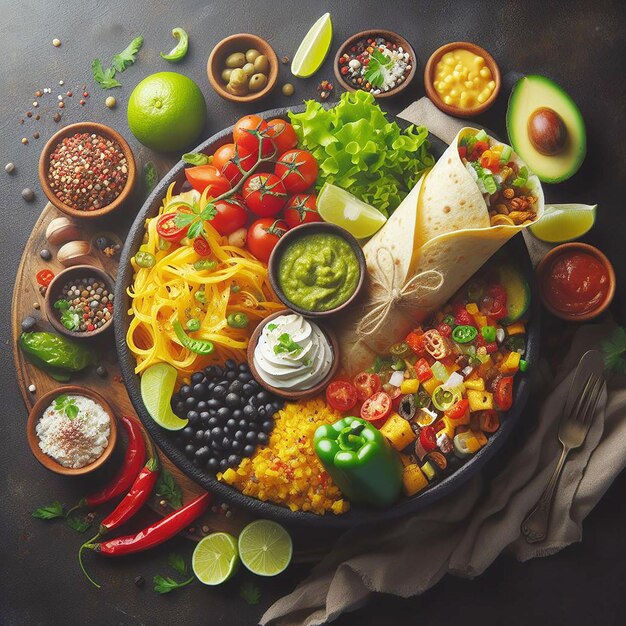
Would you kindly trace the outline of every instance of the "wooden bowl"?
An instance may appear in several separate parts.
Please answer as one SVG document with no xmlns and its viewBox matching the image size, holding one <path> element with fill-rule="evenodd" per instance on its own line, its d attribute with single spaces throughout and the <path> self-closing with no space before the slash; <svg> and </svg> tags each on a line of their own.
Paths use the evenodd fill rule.
<svg viewBox="0 0 626 626">
<path fill-rule="evenodd" d="M 59 273 L 52 281 L 47 288 L 44 303 L 44 310 L 49 321 L 54 328 L 60 333 L 72 339 L 84 340 L 93 338 L 109 330 L 112 326 L 113 318 L 113 313 L 108 322 L 96 330 L 82 332 L 69 330 L 61 323 L 58 310 L 54 308 L 54 304 L 61 296 L 61 292 L 66 283 L 71 280 L 86 277 L 93 277 L 105 283 L 110 294 L 113 294 L 115 289 L 115 282 L 109 275 L 100 268 L 90 265 L 78 265 L 68 268 Z"/>
<path fill-rule="evenodd" d="M 30 411 L 27 422 L 27 437 L 29 445 L 33 454 L 40 463 L 49 470 L 62 475 L 73 476 L 83 475 L 91 472 L 102 466 L 112 454 L 117 438 L 117 422 L 112 408 L 104 398 L 94 391 L 85 387 L 66 385 L 50 391 L 39 399 Z M 52 403 L 54 399 L 62 394 L 81 395 L 89 398 L 101 405 L 110 417 L 110 431 L 108 444 L 101 456 L 91 463 L 80 468 L 69 468 L 62 465 L 41 450 L 36 432 L 36 426 L 48 406 Z"/>
<path fill-rule="evenodd" d="M 219 42 L 211 52 L 207 64 L 207 73 L 209 81 L 214 90 L 222 97 L 233 102 L 247 103 L 259 100 L 268 95 L 274 88 L 277 82 L 279 71 L 279 60 L 271 45 L 264 39 L 253 34 L 239 33 L 227 37 Z M 225 59 L 234 52 L 245 52 L 252 48 L 257 50 L 268 58 L 270 69 L 265 88 L 257 92 L 251 92 L 243 96 L 237 96 L 230 93 L 226 90 L 226 86 L 221 77 L 221 73 L 225 67 Z"/>
<path fill-rule="evenodd" d="M 311 322 L 318 325 L 329 341 L 334 357 L 332 365 L 327 376 L 315 386 L 306 390 L 294 391 L 284 390 L 268 384 L 259 374 L 254 362 L 254 353 L 262 331 L 265 326 L 278 316 L 294 313 L 293 310 L 285 309 L 276 312 L 267 317 L 261 322 L 257 326 L 250 339 L 247 350 L 247 360 L 251 371 L 256 381 L 268 391 L 278 396 L 291 400 L 297 400 L 313 397 L 321 393 L 337 373 L 339 365 L 339 348 L 337 339 L 335 333 L 328 327 L 318 323 L 316 320 Z"/>
<path fill-rule="evenodd" d="M 451 42 L 437 49 L 429 58 L 424 71 L 424 84 L 426 93 L 430 99 L 439 109 L 452 116 L 465 118 L 477 116 L 491 107 L 498 96 L 501 86 L 501 76 L 499 68 L 493 57 L 483 48 L 470 42 Z M 444 54 L 459 47 L 481 56 L 485 59 L 486 65 L 491 71 L 492 77 L 496 84 L 494 90 L 488 100 L 470 109 L 458 107 L 446 104 L 441 98 L 434 86 L 434 77 L 437 64 Z"/>
<path fill-rule="evenodd" d="M 567 321 L 579 322 L 588 321 L 601 315 L 610 305 L 615 294 L 616 286 L 616 278 L 614 268 L 605 254 L 595 247 L 585 243 L 577 242 L 570 242 L 557 246 L 549 251 L 538 264 L 536 271 L 541 299 L 545 307 L 555 316 Z M 553 260 L 565 252 L 577 252 L 589 254 L 594 257 L 603 265 L 607 272 L 609 280 L 609 286 L 605 299 L 594 309 L 584 314 L 574 314 L 565 312 L 553 306 L 550 300 L 546 283 L 547 275 Z"/>
<path fill-rule="evenodd" d="M 392 31 L 376 29 L 370 30 L 362 31 L 348 38 L 339 48 L 335 57 L 333 67 L 336 79 L 344 89 L 352 92 L 358 90 L 352 84 L 345 80 L 341 73 L 339 60 L 346 50 L 355 44 L 360 40 L 365 38 L 382 37 L 395 44 L 402 47 L 404 51 L 409 53 L 411 61 L 411 69 L 407 76 L 401 84 L 386 92 L 382 92 L 376 95 L 372 94 L 376 98 L 385 98 L 397 95 L 406 89 L 414 77 L 416 72 L 417 58 L 414 50 L 410 43 L 402 36 Z"/>
<path fill-rule="evenodd" d="M 286 307 L 306 317 L 323 318 L 337 314 L 349 307 L 358 297 L 365 283 L 367 269 L 364 254 L 357 240 L 346 230 L 336 225 L 325 222 L 316 222 L 301 225 L 290 230 L 280 238 L 270 257 L 268 267 L 268 276 L 272 287 L 278 297 Z M 354 292 L 345 302 L 334 308 L 326 311 L 313 311 L 301 308 L 289 300 L 281 288 L 279 280 L 279 267 L 283 254 L 291 243 L 300 237 L 310 235 L 315 233 L 334 234 L 345 240 L 350 246 L 355 254 L 359 264 L 360 274 L 358 282 Z"/>
<path fill-rule="evenodd" d="M 130 196 L 136 181 L 136 166 L 133 154 L 128 144 L 120 134 L 109 126 L 93 122 L 81 122 L 64 127 L 52 136 L 43 148 L 39 161 L 39 178 L 43 191 L 50 202 L 61 211 L 73 217 L 90 219 L 102 217 L 111 213 L 122 206 Z M 57 198 L 49 183 L 47 175 L 50 162 L 50 156 L 60 141 L 67 137 L 83 132 L 96 133 L 119 144 L 126 158 L 128 170 L 126 183 L 120 194 L 109 204 L 99 209 L 91 211 L 78 210 L 66 204 Z"/>
</svg>

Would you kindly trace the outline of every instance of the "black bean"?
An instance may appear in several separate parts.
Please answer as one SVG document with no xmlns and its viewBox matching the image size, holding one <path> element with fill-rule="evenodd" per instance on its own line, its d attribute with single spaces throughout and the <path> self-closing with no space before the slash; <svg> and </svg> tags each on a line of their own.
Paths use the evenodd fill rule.
<svg viewBox="0 0 626 626">
<path fill-rule="evenodd" d="M 214 379 L 218 379 L 223 377 L 224 370 L 219 366 L 215 365 L 214 368 L 214 372 L 213 377 Z"/>
<path fill-rule="evenodd" d="M 192 458 L 194 456 L 195 452 L 195 447 L 191 444 L 187 444 L 184 450 L 185 454 L 188 458 Z"/>
<path fill-rule="evenodd" d="M 251 430 L 246 433 L 245 440 L 248 443 L 252 444 L 256 443 L 257 439 L 257 433 Z"/>
<path fill-rule="evenodd" d="M 220 451 L 221 449 L 221 441 L 218 441 L 214 439 L 212 439 L 210 446 L 212 450 L 216 451 Z"/>
<path fill-rule="evenodd" d="M 228 464 L 231 466 L 236 465 L 241 461 L 241 457 L 235 454 L 231 454 L 228 458 Z"/>
<path fill-rule="evenodd" d="M 206 463 L 206 468 L 209 472 L 214 473 L 218 472 L 219 466 L 219 461 L 215 458 L 209 458 L 207 462 Z"/>
<path fill-rule="evenodd" d="M 229 391 L 233 393 L 240 394 L 241 394 L 243 389 L 243 385 L 241 381 L 237 380 L 235 380 L 230 384 L 229 389 Z"/>
<path fill-rule="evenodd" d="M 244 446 L 242 442 L 241 441 L 234 440 L 231 444 L 231 448 L 233 451 L 238 453 L 242 451 Z"/>
<path fill-rule="evenodd" d="M 267 412 L 264 406 L 262 406 L 258 408 L 257 413 L 259 417 L 263 418 L 266 416 Z"/>
<path fill-rule="evenodd" d="M 228 469 L 228 462 L 226 459 L 222 459 L 219 463 L 219 467 L 221 471 L 226 471 L 224 470 Z"/>
<path fill-rule="evenodd" d="M 187 397 L 184 402 L 184 405 L 186 409 L 191 409 L 196 407 L 197 401 L 194 397 Z"/>
<path fill-rule="evenodd" d="M 208 409 L 208 405 L 206 401 L 202 400 L 197 404 L 197 410 L 200 412 L 206 411 Z"/>
<path fill-rule="evenodd" d="M 24 317 L 21 323 L 21 328 L 23 332 L 29 332 L 33 330 L 35 328 L 36 324 L 36 319 L 32 316 L 27 316 L 25 317 Z"/>
<path fill-rule="evenodd" d="M 200 420 L 203 422 L 207 422 L 210 418 L 211 417 L 208 411 L 203 411 L 199 413 Z"/>
<path fill-rule="evenodd" d="M 271 400 L 269 393 L 265 390 L 262 390 L 258 392 L 256 397 L 260 404 L 264 404 Z"/>
<path fill-rule="evenodd" d="M 280 400 L 278 399 L 273 401 L 273 407 L 275 412 L 281 409 L 282 408 L 284 403 Z"/>
<path fill-rule="evenodd" d="M 221 406 L 221 402 L 219 399 L 215 398 L 210 398 L 207 402 L 209 409 L 219 409 Z"/>
<path fill-rule="evenodd" d="M 225 363 L 225 367 L 229 370 L 233 370 L 237 368 L 237 366 L 236 362 L 232 359 L 228 359 Z"/>
<path fill-rule="evenodd" d="M 200 443 L 204 440 L 204 431 L 200 429 L 195 432 L 195 440 Z"/>
<path fill-rule="evenodd" d="M 234 440 L 238 442 L 240 442 L 244 440 L 245 436 L 244 431 L 242 430 L 237 430 L 234 435 Z"/>
<path fill-rule="evenodd" d="M 211 429 L 212 428 L 216 427 L 219 423 L 219 421 L 217 417 L 211 417 L 208 421 L 208 425 Z"/>
<path fill-rule="evenodd" d="M 237 422 L 234 418 L 230 418 L 226 423 L 226 426 L 231 429 L 235 428 L 237 424 Z"/>
<path fill-rule="evenodd" d="M 269 433 L 273 428 L 274 423 L 270 420 L 267 420 L 262 423 L 261 427 L 264 432 Z"/>
<path fill-rule="evenodd" d="M 221 443 L 222 443 L 222 448 L 225 449 L 229 449 L 230 447 L 231 441 L 230 437 L 226 436 L 224 436 Z"/>
<path fill-rule="evenodd" d="M 233 408 L 238 408 L 241 404 L 241 399 L 239 395 L 235 393 L 228 393 L 225 398 L 225 402 L 226 406 Z"/>
<path fill-rule="evenodd" d="M 220 399 L 224 398 L 227 392 L 226 387 L 225 387 L 221 385 L 216 385 L 214 388 L 212 393 L 213 397 L 212 399 Z"/>
<path fill-rule="evenodd" d="M 195 431 L 191 426 L 187 426 L 183 429 L 182 434 L 185 440 L 189 441 L 194 437 Z"/>
<path fill-rule="evenodd" d="M 274 411 L 274 407 L 273 403 L 269 402 L 265 405 L 266 412 L 271 415 Z"/>
<path fill-rule="evenodd" d="M 243 429 L 243 430 L 247 431 L 249 425 L 248 420 L 244 419 L 240 419 L 238 423 L 239 428 Z"/>
<path fill-rule="evenodd" d="M 248 457 L 253 455 L 255 451 L 256 447 L 253 445 L 249 444 L 244 447 L 243 451 L 243 455 Z"/>
<path fill-rule="evenodd" d="M 52 258 L 52 254 L 50 250 L 48 249 L 42 249 L 40 252 L 40 257 L 45 261 L 50 261 Z"/>
<path fill-rule="evenodd" d="M 205 378 L 203 372 L 195 372 L 191 377 L 191 381 L 194 385 L 203 382 Z"/>
<path fill-rule="evenodd" d="M 212 440 L 212 438 L 210 430 L 206 430 L 204 433 L 204 440 L 208 445 Z"/>
<path fill-rule="evenodd" d="M 254 392 L 255 391 L 253 387 L 248 383 L 244 383 L 242 389 L 242 393 L 247 397 L 251 396 Z"/>
<path fill-rule="evenodd" d="M 251 373 L 247 372 L 240 372 L 237 377 L 238 381 L 242 382 L 243 383 L 247 383 L 251 380 L 252 376 Z"/>
<path fill-rule="evenodd" d="M 243 416 L 244 417 L 243 411 L 240 409 L 234 409 L 232 413 L 232 417 L 236 420 L 240 420 Z"/>
<path fill-rule="evenodd" d="M 96 369 L 96 373 L 99 377 L 103 378 L 107 377 L 108 373 L 108 372 L 105 366 L 101 365 L 99 365 Z"/>
<path fill-rule="evenodd" d="M 254 406 L 250 405 L 247 405 L 243 407 L 243 415 L 249 419 L 254 419 L 257 415 L 257 410 Z"/>
<path fill-rule="evenodd" d="M 185 407 L 183 401 L 179 401 L 176 405 L 174 409 L 175 412 L 180 415 L 184 414 Z"/>
<path fill-rule="evenodd" d="M 180 396 L 184 399 L 188 397 L 191 393 L 192 388 L 188 385 L 184 385 L 180 387 L 179 392 Z"/>
<path fill-rule="evenodd" d="M 207 386 L 203 383 L 198 383 L 193 386 L 193 395 L 198 399 L 202 399 L 206 397 L 207 393 Z"/>
<path fill-rule="evenodd" d="M 257 438 L 258 443 L 263 445 L 267 443 L 269 439 L 267 434 L 265 432 L 262 432 L 258 433 Z"/>
<path fill-rule="evenodd" d="M 200 448 L 195 452 L 195 456 L 198 460 L 202 461 L 206 461 L 209 457 L 211 453 L 211 452 L 209 448 L 210 447 L 204 446 Z"/>
<path fill-rule="evenodd" d="M 193 410 L 188 411 L 187 414 L 187 419 L 191 422 L 197 422 L 198 419 L 199 421 L 199 413 L 195 410 L 191 409 Z"/>
<path fill-rule="evenodd" d="M 234 381 L 237 377 L 238 376 L 237 372 L 230 370 L 226 373 L 225 377 L 227 381 Z"/>
<path fill-rule="evenodd" d="M 211 433 L 212 437 L 216 440 L 220 439 L 223 435 L 223 433 L 222 429 L 218 427 L 215 427 L 211 429 Z"/>
</svg>

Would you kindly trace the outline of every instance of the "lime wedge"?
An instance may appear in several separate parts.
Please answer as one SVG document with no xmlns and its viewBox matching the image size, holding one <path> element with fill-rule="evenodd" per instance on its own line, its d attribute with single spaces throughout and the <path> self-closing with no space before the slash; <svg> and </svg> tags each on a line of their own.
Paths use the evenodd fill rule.
<svg viewBox="0 0 626 626">
<path fill-rule="evenodd" d="M 292 74 L 297 77 L 304 78 L 311 76 L 320 68 L 330 48 L 332 37 L 332 24 L 329 12 L 319 18 L 306 34 L 295 55 L 292 61 L 291 70 Z"/>
<path fill-rule="evenodd" d="M 576 239 L 587 233 L 595 223 L 596 209 L 597 205 L 573 204 L 558 204 L 556 205 L 546 205 L 543 215 L 539 221 L 529 227 L 533 235 L 544 242 L 553 243 L 560 243 Z"/>
<path fill-rule="evenodd" d="M 275 576 L 286 569 L 292 559 L 292 540 L 287 531 L 278 523 L 268 520 L 257 520 L 246 526 L 239 535 L 238 543 L 239 553 L 242 563 L 253 573 L 263 576 Z"/>
<path fill-rule="evenodd" d="M 177 377 L 177 372 L 174 367 L 166 363 L 158 363 L 147 368 L 143 373 L 140 386 L 142 399 L 146 408 L 153 419 L 158 425 L 168 430 L 175 431 L 183 428 L 188 424 L 188 419 L 182 419 L 173 413 L 170 403 Z"/>
<path fill-rule="evenodd" d="M 239 563 L 237 541 L 232 535 L 224 532 L 217 532 L 204 537 L 195 548 L 192 557 L 192 568 L 195 575 L 204 585 L 218 585 L 230 579 L 237 571 Z"/>
<path fill-rule="evenodd" d="M 345 190 L 328 183 L 321 190 L 317 200 L 317 206 L 320 216 L 326 221 L 344 228 L 358 239 L 369 237 L 378 231 L 387 220 L 382 213 Z"/>
</svg>

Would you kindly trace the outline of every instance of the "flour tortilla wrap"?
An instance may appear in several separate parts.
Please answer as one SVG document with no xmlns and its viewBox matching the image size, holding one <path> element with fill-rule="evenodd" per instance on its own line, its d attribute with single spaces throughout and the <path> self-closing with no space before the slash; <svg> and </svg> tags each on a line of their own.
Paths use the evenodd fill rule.
<svg viewBox="0 0 626 626">
<path fill-rule="evenodd" d="M 467 133 L 475 134 L 479 130 L 465 127 L 461 130 L 430 172 L 419 181 L 385 224 L 364 246 L 369 278 L 368 291 L 359 308 L 352 309 L 351 320 L 342 324 L 338 330 L 343 371 L 353 373 L 370 366 L 375 356 L 387 354 L 390 346 L 404 337 L 451 297 L 498 249 L 526 226 L 506 225 L 491 226 L 488 207 L 474 177 L 468 172 L 458 153 L 458 142 Z M 543 215 L 544 197 L 538 177 L 530 174 L 527 186 L 536 197 L 537 220 Z M 510 158 L 521 168 L 524 164 L 514 152 Z M 501 143 L 491 138 L 490 145 Z"/>
</svg>

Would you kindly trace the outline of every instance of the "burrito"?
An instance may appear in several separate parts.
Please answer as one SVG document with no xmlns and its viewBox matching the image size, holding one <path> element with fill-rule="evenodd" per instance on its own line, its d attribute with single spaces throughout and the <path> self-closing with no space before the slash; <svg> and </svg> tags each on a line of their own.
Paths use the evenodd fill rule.
<svg viewBox="0 0 626 626">
<path fill-rule="evenodd" d="M 393 343 L 402 339 L 443 304 L 510 238 L 541 217 L 544 207 L 544 197 L 540 182 L 510 147 L 490 137 L 482 130 L 466 127 L 461 130 L 432 169 L 419 181 L 385 224 L 364 246 L 369 282 L 365 298 L 338 330 L 342 368 L 345 373 L 354 373 L 370 366 L 376 355 L 385 355 Z"/>
</svg>

